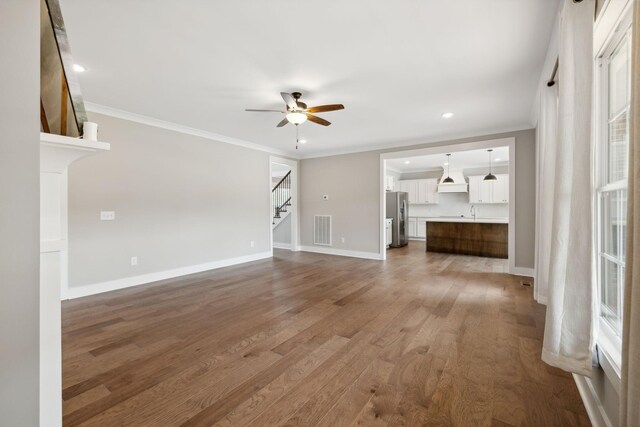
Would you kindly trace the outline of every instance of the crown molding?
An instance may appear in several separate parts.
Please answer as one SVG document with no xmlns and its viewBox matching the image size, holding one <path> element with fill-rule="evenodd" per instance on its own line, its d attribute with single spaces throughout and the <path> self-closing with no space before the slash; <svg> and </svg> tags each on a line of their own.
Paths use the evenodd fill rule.
<svg viewBox="0 0 640 427">
<path fill-rule="evenodd" d="M 394 143 L 390 142 L 380 144 L 363 146 L 356 149 L 350 149 L 328 151 L 310 155 L 301 155 L 300 160 L 319 158 L 375 151 L 386 152 L 399 152 L 423 148 L 428 144 L 440 144 L 447 145 L 468 142 L 507 138 L 511 136 L 505 134 L 536 129 L 530 125 L 526 125 L 501 128 L 492 128 L 488 130 L 475 131 L 456 134 L 441 135 L 428 138 L 407 141 L 403 141 Z"/>
<path fill-rule="evenodd" d="M 298 160 L 318 158 L 375 151 L 381 151 L 397 149 L 399 151 L 415 148 L 427 144 L 451 142 L 458 139 L 475 138 L 483 138 L 488 136 L 531 129 L 531 126 L 521 126 L 502 128 L 494 128 L 488 130 L 438 136 L 424 139 L 368 145 L 353 149 L 327 151 L 309 155 L 295 154 L 236 138 L 155 118 L 100 104 L 85 101 L 85 107 L 87 111 L 121 119 L 203 138 L 281 156 L 292 159 Z"/>
<path fill-rule="evenodd" d="M 99 104 L 89 102 L 85 102 L 85 108 L 87 111 L 151 126 L 215 141 L 229 144 L 295 159 L 299 159 L 299 157 L 284 151 L 268 147 L 255 143 L 187 126 L 119 109 Z"/>
</svg>

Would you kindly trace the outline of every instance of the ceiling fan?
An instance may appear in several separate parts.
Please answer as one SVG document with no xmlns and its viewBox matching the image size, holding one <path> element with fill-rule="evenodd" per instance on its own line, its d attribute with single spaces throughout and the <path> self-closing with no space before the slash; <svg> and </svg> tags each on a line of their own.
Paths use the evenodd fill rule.
<svg viewBox="0 0 640 427">
<path fill-rule="evenodd" d="M 281 95 L 286 105 L 286 110 L 247 109 L 244 111 L 257 112 L 276 112 L 285 114 L 285 118 L 277 124 L 277 127 L 282 127 L 289 123 L 291 123 L 297 126 L 308 120 L 317 124 L 325 126 L 330 126 L 330 122 L 311 113 L 320 113 L 345 109 L 342 104 L 334 104 L 311 107 L 307 107 L 307 104 L 299 100 L 302 95 L 300 92 L 286 93 L 281 91 Z"/>
</svg>

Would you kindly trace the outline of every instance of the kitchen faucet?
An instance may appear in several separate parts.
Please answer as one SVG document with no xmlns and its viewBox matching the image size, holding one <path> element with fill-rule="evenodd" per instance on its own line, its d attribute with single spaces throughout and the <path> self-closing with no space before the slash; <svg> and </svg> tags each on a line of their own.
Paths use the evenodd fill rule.
<svg viewBox="0 0 640 427">
<path fill-rule="evenodd" d="M 475 222 L 476 218 L 476 209 L 475 205 L 471 205 L 470 212 L 471 210 L 471 215 L 472 215 Z"/>
</svg>

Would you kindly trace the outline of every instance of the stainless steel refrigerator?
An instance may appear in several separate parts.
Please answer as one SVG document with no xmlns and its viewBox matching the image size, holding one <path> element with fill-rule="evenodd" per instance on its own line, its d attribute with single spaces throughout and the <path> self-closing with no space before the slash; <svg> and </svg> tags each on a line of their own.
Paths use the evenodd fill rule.
<svg viewBox="0 0 640 427">
<path fill-rule="evenodd" d="M 386 192 L 386 218 L 393 218 L 392 231 L 392 238 L 391 247 L 401 247 L 408 244 L 408 229 L 409 207 L 408 192 Z"/>
</svg>

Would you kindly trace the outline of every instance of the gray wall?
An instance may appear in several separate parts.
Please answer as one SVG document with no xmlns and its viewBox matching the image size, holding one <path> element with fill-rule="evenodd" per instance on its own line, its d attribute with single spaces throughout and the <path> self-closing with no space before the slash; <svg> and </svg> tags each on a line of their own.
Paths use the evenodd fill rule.
<svg viewBox="0 0 640 427">
<path fill-rule="evenodd" d="M 379 165 L 379 151 L 301 160 L 300 164 L 301 202 L 300 208 L 301 222 L 301 246 L 313 246 L 313 223 L 314 215 L 332 215 L 332 238 L 333 248 L 356 251 L 377 253 L 379 249 L 380 176 Z M 329 200 L 323 200 L 323 195 L 329 195 Z M 343 236 L 346 243 L 340 242 Z"/>
<path fill-rule="evenodd" d="M 0 233 L 0 287 L 3 293 L 0 302 L 0 426 L 38 426 L 39 371 L 39 121 L 39 2 L 35 0 L 2 0 L 0 4 L 0 56 L 2 60 L 2 95 L 0 99 Z"/>
<path fill-rule="evenodd" d="M 379 253 L 380 154 L 384 152 L 393 152 L 420 148 L 450 145 L 497 138 L 516 137 L 516 197 L 515 201 L 516 213 L 516 234 L 515 267 L 534 268 L 535 202 L 535 129 L 483 136 L 406 147 L 301 160 L 301 246 L 313 246 L 313 214 L 328 214 L 333 216 L 333 248 L 374 253 Z M 322 201 L 322 194 L 330 195 L 328 201 Z M 339 240 L 343 236 L 347 237 L 344 244 Z"/>
<path fill-rule="evenodd" d="M 291 216 L 289 213 L 273 230 L 273 242 L 283 244 L 291 244 Z"/>
<path fill-rule="evenodd" d="M 267 153 L 98 114 L 90 114 L 90 120 L 98 122 L 100 139 L 111 144 L 111 151 L 73 164 L 69 172 L 69 265 L 70 288 L 144 274 L 191 266 L 270 251 L 270 190 L 269 157 Z M 115 221 L 99 221 L 100 210 L 115 211 Z M 130 266 L 131 256 L 138 256 L 138 266 Z"/>
</svg>

